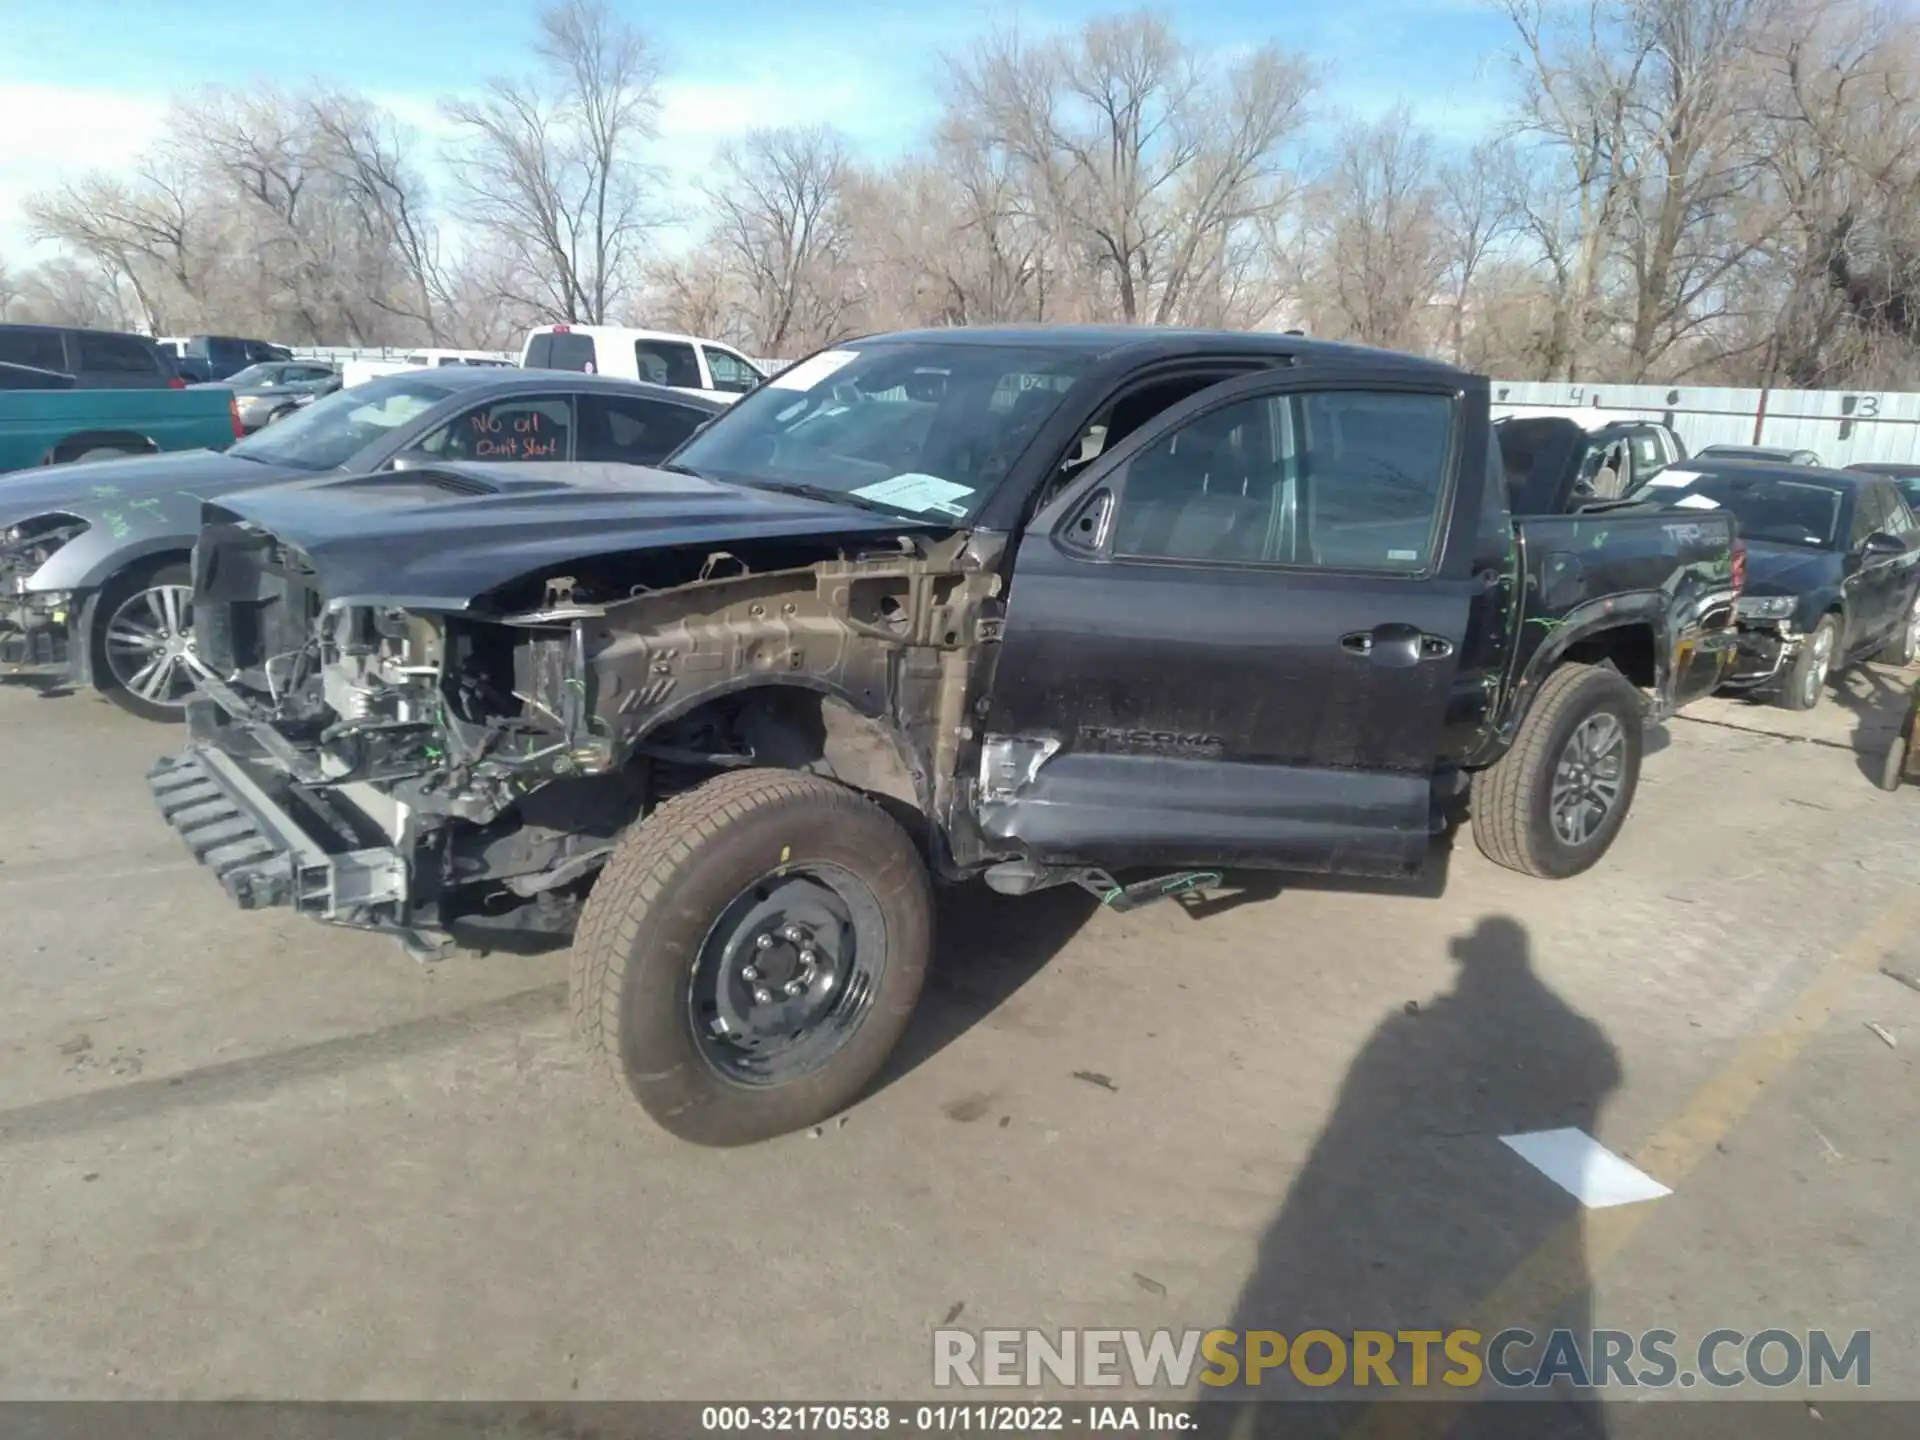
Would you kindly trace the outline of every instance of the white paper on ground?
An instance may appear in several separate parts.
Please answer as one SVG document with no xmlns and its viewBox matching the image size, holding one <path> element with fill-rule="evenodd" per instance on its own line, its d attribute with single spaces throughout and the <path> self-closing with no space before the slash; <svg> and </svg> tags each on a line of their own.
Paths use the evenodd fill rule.
<svg viewBox="0 0 1920 1440">
<path fill-rule="evenodd" d="M 858 352 L 850 350 L 832 350 L 819 353 L 773 377 L 768 383 L 769 387 L 803 391 L 809 390 L 858 357 Z"/>
<path fill-rule="evenodd" d="M 852 491 L 853 495 L 897 506 L 918 513 L 933 511 L 957 517 L 965 517 L 965 508 L 953 502 L 973 494 L 972 488 L 926 474 L 908 472 Z"/>
<path fill-rule="evenodd" d="M 1678 488 L 1683 487 L 1703 478 L 1703 473 L 1672 467 L 1668 467 L 1657 472 L 1646 480 L 1648 488 Z"/>
<path fill-rule="evenodd" d="M 1716 509 L 1720 508 L 1717 502 L 1704 495 L 1698 494 L 1691 494 L 1680 498 L 1673 502 L 1673 508 Z"/>
<path fill-rule="evenodd" d="M 1666 1197 L 1672 1190 L 1650 1177 L 1579 1129 L 1566 1128 L 1501 1137 L 1501 1142 L 1589 1208 L 1602 1208 Z"/>
</svg>

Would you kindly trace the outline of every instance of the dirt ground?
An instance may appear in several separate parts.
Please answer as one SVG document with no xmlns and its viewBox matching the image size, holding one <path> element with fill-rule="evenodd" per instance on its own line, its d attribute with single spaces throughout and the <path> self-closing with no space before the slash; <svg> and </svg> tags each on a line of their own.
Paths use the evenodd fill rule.
<svg viewBox="0 0 1920 1440">
<path fill-rule="evenodd" d="M 910 1398 L 928 1393 L 935 1326 L 1393 1328 L 1443 1315 L 1522 1325 L 1550 1315 L 1623 1330 L 1872 1330 L 1873 1394 L 1920 1400 L 1920 1303 L 1916 1290 L 1920 994 L 1880 972 L 1920 973 L 1920 791 L 1884 794 L 1869 782 L 1913 675 L 1850 673 L 1811 716 L 1715 700 L 1653 732 L 1631 823 L 1602 867 L 1559 885 L 1495 870 L 1463 834 L 1416 888 L 1253 878 L 1198 902 L 1113 915 L 1075 891 L 1007 901 L 974 889 L 946 896 L 933 990 L 883 1086 L 823 1131 L 731 1153 L 681 1147 L 588 1073 L 564 1028 L 564 953 L 463 955 L 423 968 L 388 942 L 234 908 L 150 809 L 141 775 L 177 737 L 83 698 L 0 684 L 0 959 L 8 984 L 0 1047 L 0 1397 Z M 1561 1127 L 1581 1128 L 1673 1189 L 1664 1199 L 1584 1213 L 1498 1137 Z"/>
</svg>

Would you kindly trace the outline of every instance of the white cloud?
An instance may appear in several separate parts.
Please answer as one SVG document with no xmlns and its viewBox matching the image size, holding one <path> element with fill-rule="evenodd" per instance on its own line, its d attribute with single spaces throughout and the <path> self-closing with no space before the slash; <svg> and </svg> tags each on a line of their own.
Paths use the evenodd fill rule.
<svg viewBox="0 0 1920 1440">
<path fill-rule="evenodd" d="M 131 163 L 155 138 L 168 105 L 165 96 L 120 90 L 0 80 L 0 134 L 15 138 L 0 150 L 0 257 L 21 262 L 47 252 L 49 247 L 32 245 L 25 231 L 21 205 L 30 194 L 73 180 L 93 169 L 121 169 Z"/>
</svg>

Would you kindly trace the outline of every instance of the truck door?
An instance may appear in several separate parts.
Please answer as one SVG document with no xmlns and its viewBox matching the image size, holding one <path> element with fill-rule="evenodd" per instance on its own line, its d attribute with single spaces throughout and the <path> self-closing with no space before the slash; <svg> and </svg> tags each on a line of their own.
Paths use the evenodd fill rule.
<svg viewBox="0 0 1920 1440">
<path fill-rule="evenodd" d="M 1045 863 L 1109 866 L 1222 864 L 1402 875 L 1420 867 L 1429 841 L 1433 774 L 1443 730 L 1460 728 L 1462 685 L 1486 702 L 1496 664 L 1480 641 L 1493 587 L 1472 563 L 1488 446 L 1485 390 L 1348 367 L 1317 379 L 1306 366 L 1277 377 L 1270 371 L 1208 388 L 1130 437 L 1036 515 L 1018 547 L 986 728 L 979 810 L 983 830 Z"/>
</svg>

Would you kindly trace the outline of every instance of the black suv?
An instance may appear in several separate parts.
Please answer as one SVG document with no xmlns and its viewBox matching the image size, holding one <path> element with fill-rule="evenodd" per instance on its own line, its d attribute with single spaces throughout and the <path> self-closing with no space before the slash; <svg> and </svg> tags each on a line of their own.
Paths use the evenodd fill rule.
<svg viewBox="0 0 1920 1440">
<path fill-rule="evenodd" d="M 178 387 L 180 383 L 173 367 L 150 338 L 127 333 L 60 326 L 25 324 L 0 324 L 0 363 L 71 375 L 76 388 L 128 389 Z"/>
</svg>

